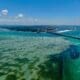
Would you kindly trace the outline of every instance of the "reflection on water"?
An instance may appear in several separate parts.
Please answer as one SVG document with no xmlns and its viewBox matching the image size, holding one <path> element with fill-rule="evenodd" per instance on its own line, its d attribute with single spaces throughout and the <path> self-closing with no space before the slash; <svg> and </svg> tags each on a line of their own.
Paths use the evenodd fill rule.
<svg viewBox="0 0 80 80">
<path fill-rule="evenodd" d="M 73 44 L 75 42 L 70 42 L 70 40 L 66 40 L 65 38 L 61 37 L 50 37 L 50 35 L 44 36 L 43 37 L 41 33 L 40 35 L 36 33 L 34 35 L 30 33 L 24 33 L 16 32 L 10 33 L 12 32 L 7 32 L 7 35 L 6 32 L 1 32 L 0 37 L 0 80 L 76 80 L 80 80 L 79 73 L 80 75 L 80 72 L 77 70 L 76 72 L 76 65 L 78 70 L 80 68 L 78 67 L 80 63 L 79 62 L 79 55 L 80 57 L 79 50 L 79 45 Z M 77 79 L 75 77 L 76 74 Z M 75 65 L 75 69 L 74 67 Z M 35 36 L 36 35 L 38 36 Z"/>
</svg>

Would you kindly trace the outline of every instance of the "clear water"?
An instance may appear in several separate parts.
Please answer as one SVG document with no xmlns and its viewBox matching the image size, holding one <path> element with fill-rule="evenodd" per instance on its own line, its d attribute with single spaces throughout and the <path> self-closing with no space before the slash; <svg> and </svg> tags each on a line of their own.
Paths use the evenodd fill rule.
<svg viewBox="0 0 80 80">
<path fill-rule="evenodd" d="M 80 80 L 80 75 L 79 77 L 80 71 L 80 52 L 80 41 L 75 39 L 69 38 L 53 35 L 46 33 L 41 33 L 25 32 L 7 31 L 0 31 L 0 80 Z"/>
</svg>

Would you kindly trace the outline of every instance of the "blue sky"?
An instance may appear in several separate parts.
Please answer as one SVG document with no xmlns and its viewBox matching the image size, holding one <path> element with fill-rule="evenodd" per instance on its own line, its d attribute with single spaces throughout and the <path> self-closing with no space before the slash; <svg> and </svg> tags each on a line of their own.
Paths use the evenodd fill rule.
<svg viewBox="0 0 80 80">
<path fill-rule="evenodd" d="M 58 25 L 80 25 L 80 0 L 0 0 L 0 24 L 24 24 L 28 25 L 31 24 L 29 25 L 39 24 L 43 24 Z"/>
</svg>

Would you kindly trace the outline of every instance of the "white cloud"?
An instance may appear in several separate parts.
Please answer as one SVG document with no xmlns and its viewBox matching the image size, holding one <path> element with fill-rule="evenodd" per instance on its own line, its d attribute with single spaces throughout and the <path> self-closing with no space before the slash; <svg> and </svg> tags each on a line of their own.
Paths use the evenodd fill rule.
<svg viewBox="0 0 80 80">
<path fill-rule="evenodd" d="M 5 9 L 1 11 L 1 14 L 5 16 L 9 15 L 8 14 L 8 10 L 6 9 Z"/>
<path fill-rule="evenodd" d="M 21 13 L 17 15 L 16 18 L 23 18 L 25 16 Z"/>
</svg>

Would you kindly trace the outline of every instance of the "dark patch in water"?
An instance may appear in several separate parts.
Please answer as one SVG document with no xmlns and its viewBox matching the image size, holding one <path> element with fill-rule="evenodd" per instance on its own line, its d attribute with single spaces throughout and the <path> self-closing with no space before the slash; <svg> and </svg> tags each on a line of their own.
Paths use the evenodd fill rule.
<svg viewBox="0 0 80 80">
<path fill-rule="evenodd" d="M 62 80 L 63 74 L 63 54 L 61 53 L 62 54 L 50 55 L 48 56 L 49 60 L 48 61 L 52 63 L 55 63 L 57 68 L 58 66 L 59 68 L 58 69 L 59 73 L 58 71 L 59 75 L 59 79 L 57 80 Z M 58 64 L 58 65 L 57 66 L 57 64 Z"/>
<path fill-rule="evenodd" d="M 26 58 L 21 58 L 23 59 L 16 58 L 15 60 L 20 63 L 27 63 L 29 60 Z"/>
<path fill-rule="evenodd" d="M 78 52 L 78 47 L 73 45 L 71 45 L 70 48 L 70 56 L 72 59 L 76 59 L 80 57 L 80 52 Z"/>
</svg>

